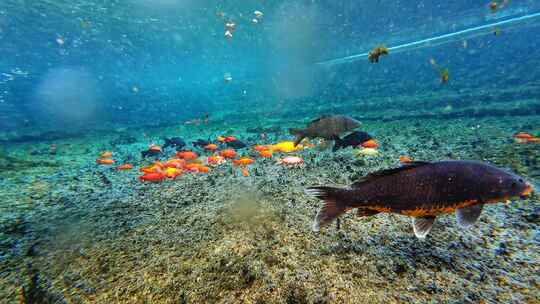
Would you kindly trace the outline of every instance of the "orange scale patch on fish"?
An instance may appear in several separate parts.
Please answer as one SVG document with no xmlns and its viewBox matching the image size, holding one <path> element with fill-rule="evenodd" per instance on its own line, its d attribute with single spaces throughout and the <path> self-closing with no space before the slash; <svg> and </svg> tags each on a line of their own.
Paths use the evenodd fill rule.
<svg viewBox="0 0 540 304">
<path fill-rule="evenodd" d="M 390 208 L 382 206 L 371 206 L 366 209 L 368 209 L 383 213 L 390 213 L 392 212 Z"/>
<path fill-rule="evenodd" d="M 451 206 L 447 206 L 437 207 L 443 204 L 434 204 L 434 208 L 417 208 L 413 210 L 402 210 L 400 213 L 404 215 L 415 217 L 431 216 L 435 216 L 441 214 L 446 214 L 455 212 L 457 209 L 467 207 L 475 204 L 479 201 L 475 200 L 470 200 L 455 204 Z"/>
</svg>

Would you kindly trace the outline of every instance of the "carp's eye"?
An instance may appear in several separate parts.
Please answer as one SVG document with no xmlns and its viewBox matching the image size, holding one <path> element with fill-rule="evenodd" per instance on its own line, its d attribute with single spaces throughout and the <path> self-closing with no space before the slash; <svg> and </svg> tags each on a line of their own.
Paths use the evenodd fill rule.
<svg viewBox="0 0 540 304">
<path fill-rule="evenodd" d="M 520 178 L 519 181 L 521 183 L 525 182 L 524 181 L 524 180 Z"/>
</svg>

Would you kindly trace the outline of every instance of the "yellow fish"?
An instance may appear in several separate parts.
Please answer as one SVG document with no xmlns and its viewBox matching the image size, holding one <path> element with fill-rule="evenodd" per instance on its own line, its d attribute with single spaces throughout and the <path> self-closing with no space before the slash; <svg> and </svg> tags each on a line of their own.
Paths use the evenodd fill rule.
<svg viewBox="0 0 540 304">
<path fill-rule="evenodd" d="M 298 144 L 300 145 L 295 146 L 293 141 L 283 141 L 285 142 L 281 142 L 274 145 L 270 145 L 269 148 L 272 152 L 276 152 L 289 153 L 298 151 L 304 149 L 303 145 Z"/>
</svg>

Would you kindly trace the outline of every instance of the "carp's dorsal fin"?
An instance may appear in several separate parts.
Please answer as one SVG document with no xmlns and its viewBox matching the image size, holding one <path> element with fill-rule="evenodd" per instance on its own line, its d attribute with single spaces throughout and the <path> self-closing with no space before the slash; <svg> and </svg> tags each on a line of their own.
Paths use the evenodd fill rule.
<svg viewBox="0 0 540 304">
<path fill-rule="evenodd" d="M 458 208 L 456 211 L 457 221 L 460 226 L 467 228 L 474 224 L 476 222 L 482 211 L 483 207 L 484 204 L 477 204 L 475 205 L 474 205 L 462 208 Z"/>
<path fill-rule="evenodd" d="M 415 161 L 403 165 L 399 167 L 395 168 L 385 169 L 379 171 L 373 172 L 361 178 L 352 184 L 351 187 L 354 188 L 361 186 L 365 183 L 370 182 L 379 178 L 387 176 L 406 170 L 413 168 L 418 167 L 429 164 L 431 162 Z"/>
<path fill-rule="evenodd" d="M 326 114 L 312 120 L 309 124 L 312 124 L 321 120 L 332 116 L 333 115 L 330 115 Z"/>
<path fill-rule="evenodd" d="M 424 217 L 414 217 L 413 220 L 413 229 L 415 234 L 417 238 L 421 239 L 425 238 L 432 228 L 435 218 L 434 216 L 426 216 Z"/>
</svg>

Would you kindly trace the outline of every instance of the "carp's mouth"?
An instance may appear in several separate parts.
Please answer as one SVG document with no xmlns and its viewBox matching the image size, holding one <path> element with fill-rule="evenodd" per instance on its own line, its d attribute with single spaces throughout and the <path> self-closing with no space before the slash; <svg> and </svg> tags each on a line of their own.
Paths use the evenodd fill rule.
<svg viewBox="0 0 540 304">
<path fill-rule="evenodd" d="M 532 193 L 534 190 L 534 189 L 531 185 L 527 185 L 526 189 L 525 190 L 521 192 L 520 197 L 521 199 L 525 199 L 529 197 Z"/>
</svg>

